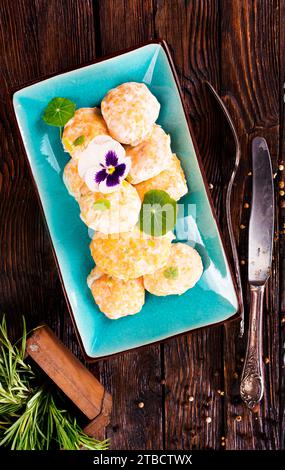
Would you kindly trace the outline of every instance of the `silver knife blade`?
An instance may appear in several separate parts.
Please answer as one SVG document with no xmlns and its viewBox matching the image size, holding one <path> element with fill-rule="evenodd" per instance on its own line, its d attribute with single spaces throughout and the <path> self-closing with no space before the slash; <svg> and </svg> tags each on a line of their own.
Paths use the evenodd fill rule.
<svg viewBox="0 0 285 470">
<path fill-rule="evenodd" d="M 248 273 L 249 283 L 253 285 L 261 285 L 265 284 L 269 276 L 272 262 L 272 250 L 274 230 L 274 195 L 273 178 L 271 160 L 269 150 L 265 139 L 261 137 L 255 137 L 252 142 L 253 185 L 252 190 L 252 202 L 249 227 L 249 248 Z"/>
</svg>

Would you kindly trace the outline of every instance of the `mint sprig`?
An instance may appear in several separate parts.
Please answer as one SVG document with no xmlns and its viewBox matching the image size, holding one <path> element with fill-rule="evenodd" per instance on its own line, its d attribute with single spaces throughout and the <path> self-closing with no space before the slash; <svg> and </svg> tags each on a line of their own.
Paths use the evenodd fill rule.
<svg viewBox="0 0 285 470">
<path fill-rule="evenodd" d="M 80 135 L 80 136 L 76 138 L 73 142 L 74 147 L 75 146 L 78 146 L 83 144 L 85 140 L 85 136 L 84 135 Z"/>
<path fill-rule="evenodd" d="M 58 97 L 54 97 L 48 104 L 43 114 L 42 119 L 49 125 L 57 127 L 63 127 L 74 115 L 76 107 L 75 103 L 70 100 L 66 98 Z"/>
<path fill-rule="evenodd" d="M 178 278 L 178 273 L 179 275 L 178 268 L 175 266 L 171 266 L 167 268 L 166 268 L 163 273 L 165 278 L 170 280 L 174 280 Z"/>
</svg>

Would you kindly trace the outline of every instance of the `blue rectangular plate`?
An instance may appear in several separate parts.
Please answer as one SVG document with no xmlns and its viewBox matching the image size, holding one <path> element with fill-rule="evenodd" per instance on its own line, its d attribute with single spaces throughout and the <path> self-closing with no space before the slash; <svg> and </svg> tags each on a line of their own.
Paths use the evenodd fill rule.
<svg viewBox="0 0 285 470">
<path fill-rule="evenodd" d="M 50 234 L 67 302 L 87 359 L 93 360 L 151 343 L 198 328 L 224 321 L 234 316 L 238 309 L 237 295 L 201 170 L 182 103 L 178 82 L 166 44 L 158 41 L 146 45 L 87 66 L 48 78 L 21 89 L 14 94 L 13 103 L 17 121 L 24 145 L 28 161 L 38 192 Z M 41 119 L 44 108 L 53 97 L 59 96 L 71 99 L 79 107 L 98 106 L 109 89 L 128 81 L 144 82 L 162 105 L 158 122 L 171 137 L 172 149 L 180 158 L 188 182 L 189 194 L 180 201 L 184 204 L 184 213 L 180 209 L 176 230 L 177 238 L 195 247 L 202 257 L 204 268 L 203 274 L 197 285 L 182 296 L 157 297 L 147 293 L 145 305 L 139 314 L 114 321 L 108 319 L 99 311 L 87 286 L 86 279 L 93 265 L 89 249 L 90 233 L 79 217 L 79 208 L 75 200 L 69 196 L 62 180 L 62 174 L 69 157 L 62 149 L 58 129 L 47 126 Z"/>
</svg>

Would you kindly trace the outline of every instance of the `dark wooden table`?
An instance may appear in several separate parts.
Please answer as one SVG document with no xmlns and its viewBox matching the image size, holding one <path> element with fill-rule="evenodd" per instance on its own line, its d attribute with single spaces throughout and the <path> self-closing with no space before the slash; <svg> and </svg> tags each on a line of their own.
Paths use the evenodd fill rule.
<svg viewBox="0 0 285 470">
<path fill-rule="evenodd" d="M 1 99 L 0 116 L 0 310 L 6 312 L 16 333 L 20 331 L 20 315 L 25 314 L 31 327 L 45 320 L 78 357 L 82 358 L 64 299 L 46 230 L 11 116 L 11 104 L 6 97 L 6 90 L 43 75 L 61 71 L 152 38 L 164 38 L 169 44 L 179 76 L 204 163 L 214 202 L 223 226 L 223 213 L 220 194 L 223 190 L 218 159 L 214 157 L 208 131 L 219 124 L 210 120 L 201 81 L 207 78 L 216 87 L 230 111 L 237 126 L 242 148 L 242 162 L 235 193 L 234 215 L 246 298 L 248 204 L 250 200 L 250 144 L 253 136 L 262 134 L 268 141 L 274 166 L 276 194 L 276 226 L 273 269 L 266 293 L 264 345 L 266 388 L 263 402 L 257 414 L 251 414 L 241 402 L 239 395 L 239 379 L 244 356 L 245 339 L 238 339 L 238 323 L 215 327 L 129 353 L 92 365 L 91 369 L 113 395 L 114 402 L 112 423 L 108 430 L 113 449 L 284 449 L 285 419 L 284 409 L 285 279 L 285 209 L 283 160 L 285 156 L 284 95 L 285 61 L 285 0 L 14 0 L 0 0 L 1 75 L 0 94 Z"/>
</svg>

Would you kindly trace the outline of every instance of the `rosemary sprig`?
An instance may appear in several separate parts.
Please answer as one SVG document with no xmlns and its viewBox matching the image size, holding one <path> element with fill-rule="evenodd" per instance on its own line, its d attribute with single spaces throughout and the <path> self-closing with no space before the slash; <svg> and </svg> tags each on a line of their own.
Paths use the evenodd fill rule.
<svg viewBox="0 0 285 470">
<path fill-rule="evenodd" d="M 5 317 L 3 317 L 0 327 L 0 446 L 5 446 L 15 450 L 40 450 L 54 448 L 73 450 L 84 448 L 92 450 L 104 450 L 108 448 L 108 441 L 98 441 L 86 435 L 76 421 L 67 410 L 62 409 L 63 396 L 53 383 L 44 380 L 40 372 L 25 361 L 26 337 L 27 337 L 25 321 L 23 319 L 23 334 L 20 345 L 11 343 L 8 336 Z"/>
<path fill-rule="evenodd" d="M 5 317 L 3 317 L 0 326 L 0 416 L 13 415 L 23 406 L 31 392 L 31 387 L 35 376 L 30 366 L 24 362 L 25 349 L 26 345 L 26 327 L 24 319 L 23 322 L 23 334 L 21 346 L 20 348 L 12 345 L 8 337 Z"/>
</svg>

